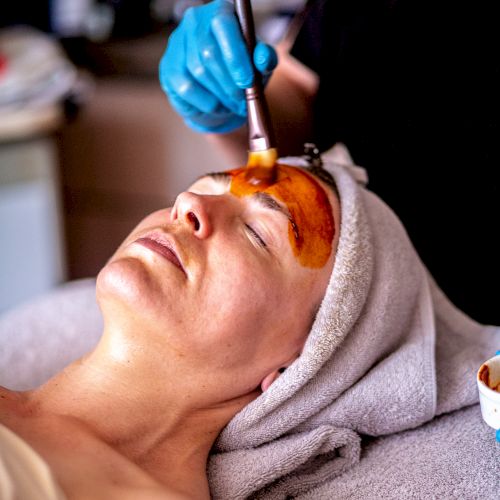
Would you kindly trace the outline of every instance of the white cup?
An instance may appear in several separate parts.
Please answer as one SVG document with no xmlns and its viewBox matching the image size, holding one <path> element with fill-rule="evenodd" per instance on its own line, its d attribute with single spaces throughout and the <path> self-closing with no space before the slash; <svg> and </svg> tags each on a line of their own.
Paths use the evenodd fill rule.
<svg viewBox="0 0 500 500">
<path fill-rule="evenodd" d="M 482 416 L 485 422 L 491 427 L 497 430 L 500 428 L 500 354 L 484 362 L 479 369 L 477 375 L 477 383 L 479 391 L 479 397 Z"/>
</svg>

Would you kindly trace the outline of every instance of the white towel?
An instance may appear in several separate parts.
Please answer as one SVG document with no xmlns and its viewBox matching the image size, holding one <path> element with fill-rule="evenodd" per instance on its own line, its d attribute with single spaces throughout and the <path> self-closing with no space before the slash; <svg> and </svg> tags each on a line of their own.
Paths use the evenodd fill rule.
<svg viewBox="0 0 500 500">
<path fill-rule="evenodd" d="M 500 329 L 479 325 L 456 309 L 439 290 L 420 260 L 399 220 L 387 205 L 363 186 L 366 176 L 361 168 L 350 165 L 347 151 L 339 146 L 324 158 L 325 167 L 333 174 L 340 193 L 341 211 L 340 239 L 335 264 L 326 294 L 301 356 L 269 389 L 235 416 L 218 438 L 209 465 L 209 477 L 214 498 L 284 498 L 302 493 L 342 473 L 360 460 L 360 434 L 378 436 L 416 427 L 436 416 L 477 402 L 475 374 L 480 364 L 492 354 L 500 343 Z M 285 159 L 286 163 L 301 163 L 293 159 Z"/>
</svg>

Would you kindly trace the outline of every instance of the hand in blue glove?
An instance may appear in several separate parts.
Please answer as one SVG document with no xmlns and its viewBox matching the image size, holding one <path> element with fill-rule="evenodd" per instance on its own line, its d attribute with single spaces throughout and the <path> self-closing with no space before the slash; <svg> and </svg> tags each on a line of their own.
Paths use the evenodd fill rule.
<svg viewBox="0 0 500 500">
<path fill-rule="evenodd" d="M 166 50 L 160 63 L 159 74 L 161 85 L 174 109 L 181 115 L 188 126 L 199 132 L 222 133 L 231 131 L 243 125 L 246 120 L 246 107 L 243 89 L 251 86 L 253 81 L 253 70 L 243 37 L 232 4 L 225 0 L 216 0 L 208 4 L 188 9 L 180 25 L 170 36 Z M 253 56 L 255 68 L 263 74 L 263 81 L 266 82 L 277 64 L 277 55 L 273 48 L 258 41 Z"/>
</svg>

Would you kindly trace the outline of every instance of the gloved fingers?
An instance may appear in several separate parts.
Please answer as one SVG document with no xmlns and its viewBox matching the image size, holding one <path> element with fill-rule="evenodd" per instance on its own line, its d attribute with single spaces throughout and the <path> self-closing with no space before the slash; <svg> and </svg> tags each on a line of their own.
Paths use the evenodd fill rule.
<svg viewBox="0 0 500 500">
<path fill-rule="evenodd" d="M 232 4 L 225 0 L 215 0 L 207 4 L 188 9 L 180 25 L 171 35 L 163 57 L 160 63 L 160 82 L 173 107 L 184 119 L 187 125 L 200 132 L 228 132 L 242 126 L 246 120 L 246 104 L 242 88 L 250 86 L 253 80 L 253 70 Z"/>
<path fill-rule="evenodd" d="M 196 108 L 189 104 L 181 98 L 172 93 L 168 95 L 168 99 L 173 108 L 182 116 L 187 124 L 197 123 L 196 131 L 211 132 L 215 132 L 219 130 L 222 124 L 236 118 L 229 125 L 228 131 L 241 126 L 246 120 L 246 109 L 243 116 L 236 115 L 230 110 L 221 105 L 212 113 L 208 114 L 201 112 Z"/>
<path fill-rule="evenodd" d="M 254 52 L 253 57 L 254 64 L 257 70 L 265 76 L 269 75 L 276 68 L 278 61 L 277 54 L 273 47 L 269 45 L 262 42 L 257 42 Z"/>
<path fill-rule="evenodd" d="M 168 99 L 172 106 L 183 118 L 186 124 L 196 131 L 201 132 L 222 133 L 231 131 L 242 126 L 246 120 L 246 116 L 240 116 L 236 115 L 231 111 L 221 105 L 217 110 L 210 114 L 203 113 L 174 94 L 169 94 Z"/>
<path fill-rule="evenodd" d="M 204 48 L 201 54 L 203 64 L 208 72 L 210 72 L 213 78 L 219 85 L 221 89 L 220 99 L 225 105 L 239 115 L 244 116 L 246 111 L 245 94 L 244 90 L 235 85 L 234 81 L 229 72 L 225 64 L 219 64 L 222 59 L 222 55 L 219 47 L 214 39 L 214 45 L 209 46 Z M 231 107 L 228 102 L 232 103 Z"/>
<path fill-rule="evenodd" d="M 212 114 L 211 116 L 200 114 L 195 117 L 185 119 L 185 123 L 192 129 L 198 132 L 204 133 L 208 132 L 215 133 L 225 133 L 233 131 L 245 124 L 246 120 L 245 118 L 232 114 L 229 115 L 222 113 L 216 115 Z"/>
<path fill-rule="evenodd" d="M 200 114 L 200 111 L 173 93 L 169 93 L 167 96 L 170 103 L 175 110 L 179 114 L 184 118 L 188 118 Z"/>
<path fill-rule="evenodd" d="M 225 5 L 221 10 L 218 15 L 211 20 L 211 29 L 222 55 L 222 58 L 231 77 L 235 85 L 240 88 L 249 88 L 253 82 L 253 69 L 249 55 L 235 14 L 232 5 L 227 2 L 221 2 Z"/>
<path fill-rule="evenodd" d="M 170 37 L 165 53 L 160 62 L 160 83 L 167 94 L 173 94 L 198 110 L 207 113 L 213 112 L 220 104 L 218 98 L 211 93 L 194 79 L 182 62 L 186 60 L 185 45 L 185 40 L 182 32 L 174 32 Z"/>
<path fill-rule="evenodd" d="M 192 36 L 187 38 L 186 47 L 187 60 L 186 63 L 188 69 L 194 80 L 207 89 L 212 95 L 217 96 L 218 100 L 227 108 L 237 114 L 241 114 L 242 104 L 244 105 L 244 94 L 233 82 L 224 65 L 218 63 L 221 57 L 215 40 L 211 34 L 204 41 L 203 46 L 199 47 L 197 39 Z"/>
<path fill-rule="evenodd" d="M 171 77 L 172 86 L 169 93 L 173 94 L 182 99 L 187 103 L 203 113 L 212 113 L 219 107 L 220 103 L 218 99 L 206 89 L 192 78 L 190 74 L 186 71 L 181 71 Z"/>
</svg>

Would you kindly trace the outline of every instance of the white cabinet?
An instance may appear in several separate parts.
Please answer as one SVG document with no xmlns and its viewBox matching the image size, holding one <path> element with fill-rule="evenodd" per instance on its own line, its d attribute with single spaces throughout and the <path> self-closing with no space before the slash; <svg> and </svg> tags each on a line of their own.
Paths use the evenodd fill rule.
<svg viewBox="0 0 500 500">
<path fill-rule="evenodd" d="M 58 182 L 58 171 L 56 147 L 52 139 L 48 137 L 10 143 L 0 143 L 0 313 L 32 297 L 48 290 L 65 279 L 64 244 Z"/>
</svg>

